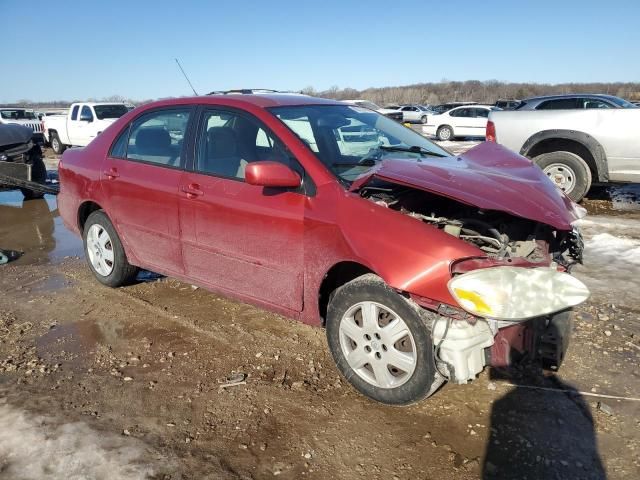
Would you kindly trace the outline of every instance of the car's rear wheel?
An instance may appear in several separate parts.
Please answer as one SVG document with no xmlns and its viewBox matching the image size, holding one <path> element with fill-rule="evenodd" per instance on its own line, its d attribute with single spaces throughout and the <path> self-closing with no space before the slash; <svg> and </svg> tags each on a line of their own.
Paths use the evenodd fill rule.
<svg viewBox="0 0 640 480">
<path fill-rule="evenodd" d="M 433 393 L 444 381 L 435 369 L 431 334 L 426 322 L 414 306 L 388 286 L 377 275 L 367 274 L 347 283 L 334 292 L 328 306 L 326 330 L 329 347 L 339 370 L 356 389 L 372 399 L 386 404 L 405 405 L 418 401 Z"/>
<path fill-rule="evenodd" d="M 539 166 L 555 185 L 574 201 L 579 202 L 589 190 L 592 180 L 592 175 L 590 169 L 584 160 L 574 153 L 565 151 L 556 151 L 542 154 L 533 158 L 534 163 Z"/>
<path fill-rule="evenodd" d="M 437 136 L 439 140 L 443 141 L 452 140 L 454 135 L 453 130 L 450 126 L 446 125 L 445 125 L 440 127 L 437 131 Z"/>
<path fill-rule="evenodd" d="M 90 214 L 85 224 L 83 234 L 85 253 L 89 266 L 97 279 L 106 286 L 117 287 L 131 283 L 137 275 L 138 268 L 129 264 L 121 242 L 108 216 L 100 209 Z"/>
<path fill-rule="evenodd" d="M 52 132 L 50 136 L 50 141 L 51 147 L 56 154 L 61 154 L 65 151 L 66 147 L 60 140 L 59 136 L 56 132 Z"/>
<path fill-rule="evenodd" d="M 425 115 L 421 117 L 420 121 L 422 124 L 426 124 L 427 122 L 427 116 Z"/>
</svg>

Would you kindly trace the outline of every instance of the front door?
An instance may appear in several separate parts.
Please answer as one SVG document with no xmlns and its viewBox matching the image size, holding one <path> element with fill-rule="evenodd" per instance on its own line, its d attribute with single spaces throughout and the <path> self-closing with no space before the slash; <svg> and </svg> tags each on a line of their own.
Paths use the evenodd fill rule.
<svg viewBox="0 0 640 480">
<path fill-rule="evenodd" d="M 183 174 L 184 154 L 183 144 L 191 111 L 191 107 L 175 107 L 156 110 L 138 117 L 118 138 L 105 162 L 101 176 L 101 186 L 105 199 L 105 208 L 127 247 L 136 257 L 144 268 L 165 273 L 184 273 L 180 241 L 179 206 L 179 184 Z"/>
<path fill-rule="evenodd" d="M 236 111 L 208 110 L 203 113 L 199 123 L 193 172 L 186 172 L 180 187 L 180 212 L 182 231 L 183 256 L 187 275 L 223 290 L 297 311 L 302 310 L 303 278 L 303 246 L 304 214 L 307 198 L 303 192 L 284 189 L 269 189 L 244 183 L 244 171 L 247 163 L 263 160 L 279 161 L 299 169 L 297 163 L 275 137 L 254 117 Z"/>
</svg>

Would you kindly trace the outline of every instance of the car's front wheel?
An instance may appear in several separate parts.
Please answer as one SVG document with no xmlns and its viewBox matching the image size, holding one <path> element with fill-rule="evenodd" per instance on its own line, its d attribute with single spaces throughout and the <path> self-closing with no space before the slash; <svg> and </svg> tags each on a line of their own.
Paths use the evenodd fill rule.
<svg viewBox="0 0 640 480">
<path fill-rule="evenodd" d="M 100 209 L 90 214 L 84 226 L 84 231 L 83 235 L 85 254 L 88 264 L 98 281 L 110 287 L 117 287 L 131 283 L 136 277 L 139 268 L 129 264 L 121 242 L 108 216 Z"/>
<path fill-rule="evenodd" d="M 61 141 L 57 133 L 56 132 L 52 132 L 50 136 L 50 141 L 51 147 L 56 154 L 61 154 L 65 151 L 66 147 Z"/>
<path fill-rule="evenodd" d="M 369 274 L 357 278 L 341 287 L 333 294 L 328 308 L 326 330 L 329 347 L 339 370 L 356 389 L 372 399 L 386 404 L 405 405 L 418 401 L 432 394 L 443 382 L 443 378 L 437 373 L 434 362 L 432 337 L 428 325 L 416 308 L 387 285 L 377 275 Z"/>
</svg>

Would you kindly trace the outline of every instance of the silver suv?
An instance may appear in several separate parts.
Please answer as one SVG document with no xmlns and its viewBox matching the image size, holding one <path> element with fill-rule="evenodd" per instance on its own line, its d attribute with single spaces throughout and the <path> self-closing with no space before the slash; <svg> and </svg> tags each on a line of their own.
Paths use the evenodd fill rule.
<svg viewBox="0 0 640 480">
<path fill-rule="evenodd" d="M 598 94 L 568 94 L 566 95 L 557 95 L 533 97 L 523 100 L 516 108 L 516 110 L 560 110 L 583 109 L 612 108 L 634 108 L 637 106 L 617 96 Z"/>
</svg>

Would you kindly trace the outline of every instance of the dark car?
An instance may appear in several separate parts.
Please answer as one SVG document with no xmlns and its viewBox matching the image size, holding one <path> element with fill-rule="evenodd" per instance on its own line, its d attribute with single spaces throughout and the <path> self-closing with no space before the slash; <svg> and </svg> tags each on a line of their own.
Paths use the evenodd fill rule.
<svg viewBox="0 0 640 480">
<path fill-rule="evenodd" d="M 436 105 L 431 108 L 436 114 L 441 114 L 459 106 L 472 105 L 477 104 L 477 102 L 464 102 L 450 102 Z"/>
<path fill-rule="evenodd" d="M 31 128 L 15 124 L 0 124 L 0 187 L 12 187 L 16 185 L 16 181 L 32 181 L 41 184 L 45 183 L 47 174 L 40 146 L 33 142 L 33 132 Z M 28 188 L 20 188 L 26 199 L 40 198 L 45 194 Z"/>
<path fill-rule="evenodd" d="M 124 115 L 85 148 L 67 150 L 60 161 L 59 212 L 66 225 L 83 238 L 88 265 L 99 282 L 114 288 L 134 281 L 138 268 L 152 270 L 238 298 L 313 325 L 325 326 L 329 347 L 340 371 L 355 388 L 372 399 L 391 404 L 408 404 L 430 395 L 446 380 L 463 384 L 475 378 L 485 365 L 505 366 L 523 356 L 560 363 L 566 347 L 570 308 L 588 298 L 587 288 L 567 272 L 580 259 L 581 243 L 572 225 L 580 215 L 580 208 L 559 191 L 542 171 L 528 160 L 494 143 L 483 143 L 458 158 L 392 119 L 360 106 L 301 95 L 254 94 L 216 95 L 151 102 Z"/>
</svg>

